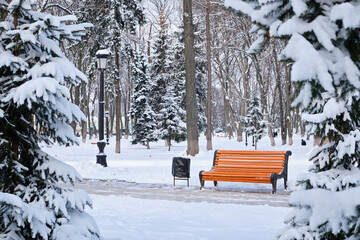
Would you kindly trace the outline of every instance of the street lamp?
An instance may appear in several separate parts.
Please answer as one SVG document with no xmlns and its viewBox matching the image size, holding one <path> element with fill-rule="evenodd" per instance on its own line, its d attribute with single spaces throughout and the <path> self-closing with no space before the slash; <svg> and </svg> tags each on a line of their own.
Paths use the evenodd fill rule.
<svg viewBox="0 0 360 240">
<path fill-rule="evenodd" d="M 106 125 L 106 144 L 109 145 L 109 111 L 105 111 Z"/>
<path fill-rule="evenodd" d="M 99 140 L 97 144 L 98 148 L 99 148 L 99 152 L 97 156 L 97 163 L 100 164 L 105 167 L 107 166 L 106 158 L 106 154 L 104 153 L 104 149 L 106 144 L 104 140 L 104 71 L 106 70 L 107 64 L 107 58 L 108 58 L 110 54 L 108 50 L 102 48 L 96 52 L 97 62 L 97 66 L 100 71 L 100 78 L 99 99 Z"/>
</svg>

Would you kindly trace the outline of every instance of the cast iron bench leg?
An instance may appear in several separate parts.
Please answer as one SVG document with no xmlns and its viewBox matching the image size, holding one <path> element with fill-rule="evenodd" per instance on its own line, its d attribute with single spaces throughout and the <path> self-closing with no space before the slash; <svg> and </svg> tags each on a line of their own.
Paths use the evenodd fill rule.
<svg viewBox="0 0 360 240">
<path fill-rule="evenodd" d="M 203 170 L 199 172 L 200 187 L 200 191 L 204 186 L 204 180 L 202 178 L 202 173 L 205 171 Z"/>
<path fill-rule="evenodd" d="M 276 187 L 277 184 L 278 174 L 274 173 L 272 173 L 270 177 L 270 178 L 272 185 L 272 194 L 276 193 L 276 189 L 277 185 Z"/>
</svg>

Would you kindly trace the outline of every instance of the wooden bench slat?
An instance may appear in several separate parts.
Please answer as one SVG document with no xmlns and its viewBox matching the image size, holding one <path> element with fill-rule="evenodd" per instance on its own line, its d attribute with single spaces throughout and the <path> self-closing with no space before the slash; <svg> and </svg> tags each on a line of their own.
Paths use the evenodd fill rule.
<svg viewBox="0 0 360 240">
<path fill-rule="evenodd" d="M 284 158 L 277 158 L 279 157 L 274 158 L 270 158 L 256 157 L 244 157 L 240 156 L 242 157 L 228 157 L 216 158 L 216 160 L 224 160 L 237 161 L 241 161 L 239 162 L 246 160 L 255 160 L 253 161 L 258 160 L 275 161 L 284 161 Z"/>
<path fill-rule="evenodd" d="M 249 170 L 245 169 L 237 169 L 233 170 L 221 168 L 222 169 L 215 169 L 211 172 L 225 173 L 223 174 L 230 173 L 235 172 L 235 173 L 240 171 L 242 170 L 247 172 L 245 173 L 270 173 L 279 173 L 283 170 L 279 168 L 277 169 L 257 169 L 259 170 L 253 169 Z"/>
<path fill-rule="evenodd" d="M 256 173 L 252 172 L 242 173 L 231 172 L 227 172 L 226 176 L 230 176 L 228 177 L 235 176 L 262 176 L 271 178 L 270 177 L 271 173 Z M 207 174 L 205 173 L 202 175 L 207 176 L 225 176 L 224 173 L 225 172 L 211 172 L 211 174 Z"/>
<path fill-rule="evenodd" d="M 282 158 L 283 160 L 284 156 L 285 155 L 254 155 L 238 154 L 228 154 L 224 155 L 218 155 L 215 157 L 220 158 L 225 158 L 229 157 L 229 158 L 233 157 L 234 158 L 238 158 L 242 157 L 249 158 L 259 157 L 266 158 Z"/>
<path fill-rule="evenodd" d="M 244 182 L 261 183 L 271 183 L 271 182 L 270 178 L 256 178 L 258 179 L 252 178 L 233 178 L 219 177 L 212 177 L 214 178 L 208 177 L 210 178 L 206 178 L 203 180 L 214 181 L 219 181 L 236 182 Z"/>
<path fill-rule="evenodd" d="M 252 166 L 257 165 L 266 166 L 282 166 L 285 164 L 283 163 L 276 162 L 270 163 L 266 163 L 266 165 L 263 163 L 265 162 L 245 162 L 239 163 L 223 162 L 215 162 L 215 166 L 220 165 L 238 166 L 244 166 L 248 165 Z"/>
<path fill-rule="evenodd" d="M 213 169 L 214 170 L 219 169 L 217 168 L 233 169 L 237 170 L 242 169 L 276 169 L 283 169 L 283 165 L 265 165 L 267 166 L 261 165 L 227 165 L 221 164 L 223 165 L 215 165 Z"/>
<path fill-rule="evenodd" d="M 272 160 L 256 159 L 250 159 L 244 160 L 246 159 L 239 161 L 239 160 L 223 159 L 218 159 L 214 160 L 217 162 L 221 161 L 225 163 L 227 162 L 234 163 L 251 162 L 261 162 L 265 164 L 268 163 L 284 163 L 284 160 Z"/>
<path fill-rule="evenodd" d="M 241 156 L 252 157 L 257 156 L 272 157 L 281 156 L 279 157 L 284 157 L 284 154 L 253 154 L 243 153 L 239 154 L 233 153 L 223 153 L 221 154 L 217 154 L 218 157 L 222 157 L 237 156 Z"/>
<path fill-rule="evenodd" d="M 265 165 L 261 163 L 252 163 L 236 164 L 228 164 L 220 163 L 222 164 L 215 163 L 214 169 L 215 168 L 219 166 L 232 167 L 236 168 L 237 167 L 248 167 L 257 166 L 261 167 L 262 166 L 272 168 L 283 167 L 284 165 L 285 164 L 275 163 L 270 165 L 269 163 L 269 165 Z"/>
<path fill-rule="evenodd" d="M 232 153 L 239 154 L 243 153 L 248 154 L 253 154 L 258 155 L 267 154 L 272 155 L 277 154 L 281 154 L 285 155 L 286 153 L 286 151 L 265 151 L 249 150 L 242 150 L 244 151 L 238 150 L 217 150 L 217 154 L 228 153 Z"/>
</svg>

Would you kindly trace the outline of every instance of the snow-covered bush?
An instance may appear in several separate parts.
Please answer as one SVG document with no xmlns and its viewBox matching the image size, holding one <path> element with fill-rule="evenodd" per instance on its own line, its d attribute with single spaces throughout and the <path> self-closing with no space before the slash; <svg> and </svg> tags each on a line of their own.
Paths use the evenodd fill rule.
<svg viewBox="0 0 360 240">
<path fill-rule="evenodd" d="M 58 185 L 59 181 L 72 183 L 81 178 L 75 169 L 51 157 L 40 149 L 39 142 L 44 141 L 48 143 L 56 141 L 62 144 L 78 142 L 69 123 L 76 122 L 85 118 L 83 114 L 78 107 L 69 101 L 70 93 L 67 86 L 78 84 L 82 81 L 86 81 L 85 75 L 78 70 L 74 66 L 64 55 L 59 46 L 60 42 L 71 42 L 80 40 L 87 24 L 71 24 L 77 20 L 75 16 L 55 16 L 37 11 L 30 1 L 24 0 L 13 0 L 8 5 L 5 1 L 0 2 L 4 8 L 5 16 L 0 23 L 0 177 L 0 239 L 62 239 L 100 239 L 99 231 L 95 222 L 84 210 L 86 205 L 91 206 L 91 200 L 86 192 Z"/>
<path fill-rule="evenodd" d="M 248 51 L 256 54 L 268 41 L 269 37 L 274 37 L 288 39 L 287 45 L 281 56 L 282 60 L 292 63 L 291 79 L 297 86 L 296 96 L 292 106 L 302 106 L 302 118 L 307 122 L 308 132 L 322 137 L 322 146 L 315 149 L 310 158 L 313 164 L 308 173 L 298 177 L 298 182 L 303 189 L 291 194 L 290 203 L 295 209 L 286 219 L 288 227 L 277 235 L 276 239 L 360 239 L 360 189 L 359 175 L 360 151 L 360 123 L 359 119 L 360 111 L 360 5 L 359 1 L 352 1 L 292 0 L 274 0 L 254 1 L 226 0 L 225 4 L 248 15 L 255 24 L 252 30 L 260 36 Z"/>
</svg>

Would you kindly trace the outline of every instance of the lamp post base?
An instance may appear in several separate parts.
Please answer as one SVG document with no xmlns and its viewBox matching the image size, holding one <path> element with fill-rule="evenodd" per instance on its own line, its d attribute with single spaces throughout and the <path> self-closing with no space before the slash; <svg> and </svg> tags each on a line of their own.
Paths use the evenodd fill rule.
<svg viewBox="0 0 360 240">
<path fill-rule="evenodd" d="M 100 154 L 96 156 L 97 158 L 97 162 L 95 163 L 100 164 L 103 165 L 101 166 L 107 167 L 106 156 L 105 154 Z"/>
<path fill-rule="evenodd" d="M 97 164 L 101 164 L 102 166 L 107 167 L 106 156 L 105 152 L 104 154 L 104 149 L 106 145 L 107 144 L 103 141 L 101 141 L 97 143 L 99 150 L 99 154 L 95 157 L 97 157 Z"/>
</svg>

